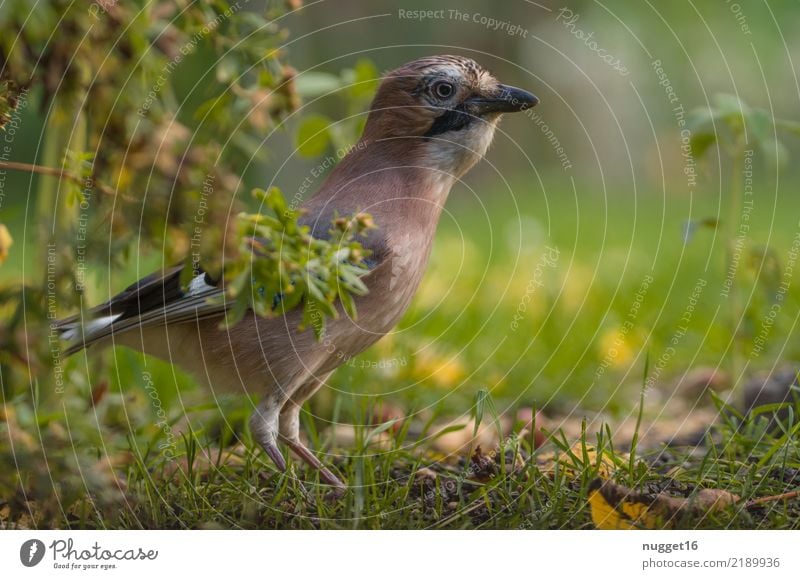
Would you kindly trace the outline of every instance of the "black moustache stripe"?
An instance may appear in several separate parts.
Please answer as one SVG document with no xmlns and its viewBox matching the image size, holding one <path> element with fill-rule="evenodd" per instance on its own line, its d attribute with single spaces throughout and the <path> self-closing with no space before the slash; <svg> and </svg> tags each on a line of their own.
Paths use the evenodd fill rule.
<svg viewBox="0 0 800 579">
<path fill-rule="evenodd" d="M 455 131 L 462 130 L 468 126 L 472 120 L 472 116 L 459 107 L 446 110 L 443 114 L 436 118 L 429 130 L 425 133 L 424 137 L 429 138 L 451 131 Z"/>
</svg>

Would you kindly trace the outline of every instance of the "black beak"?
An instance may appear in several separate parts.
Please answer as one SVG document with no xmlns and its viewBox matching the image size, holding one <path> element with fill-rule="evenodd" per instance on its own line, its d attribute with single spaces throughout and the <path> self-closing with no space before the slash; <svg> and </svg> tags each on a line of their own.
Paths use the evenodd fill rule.
<svg viewBox="0 0 800 579">
<path fill-rule="evenodd" d="M 469 112 L 478 116 L 491 113 L 507 113 L 524 111 L 538 104 L 539 100 L 535 95 L 524 90 L 514 87 L 500 84 L 498 87 L 498 91 L 496 95 L 492 96 L 478 96 L 467 99 L 466 104 L 469 104 Z"/>
</svg>

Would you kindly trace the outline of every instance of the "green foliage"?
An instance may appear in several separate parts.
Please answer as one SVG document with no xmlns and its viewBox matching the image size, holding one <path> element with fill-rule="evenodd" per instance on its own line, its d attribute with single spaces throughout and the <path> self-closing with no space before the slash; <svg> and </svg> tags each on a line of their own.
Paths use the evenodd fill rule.
<svg viewBox="0 0 800 579">
<path fill-rule="evenodd" d="M 380 75 L 374 64 L 368 59 L 363 58 L 358 60 L 352 69 L 345 69 L 338 75 L 315 71 L 306 72 L 296 78 L 296 90 L 305 99 L 313 99 L 336 95 L 344 106 L 344 119 L 335 123 L 325 115 L 308 115 L 298 124 L 295 139 L 299 154 L 311 157 L 321 155 L 332 145 L 339 151 L 343 151 L 356 142 L 363 129 L 367 117 L 363 114 L 377 87 Z"/>
<path fill-rule="evenodd" d="M 298 127 L 296 137 L 298 152 L 302 155 L 309 157 L 314 157 L 323 154 L 329 145 L 331 138 L 330 128 L 331 122 L 327 117 L 320 115 L 307 115 L 301 122 Z"/>
<path fill-rule="evenodd" d="M 784 165 L 788 159 L 788 149 L 777 137 L 778 130 L 787 130 L 800 134 L 800 125 L 794 122 L 775 119 L 769 111 L 761 108 L 752 108 L 735 96 L 723 93 L 712 96 L 712 105 L 708 108 L 699 108 L 692 112 L 689 125 L 692 131 L 691 144 L 693 154 L 697 157 L 703 156 L 716 143 L 720 143 L 729 154 L 735 154 L 735 148 L 744 143 L 751 148 L 758 148 L 771 164 Z"/>
<path fill-rule="evenodd" d="M 326 240 L 312 237 L 309 226 L 297 222 L 303 213 L 289 207 L 280 191 L 274 186 L 267 192 L 256 188 L 253 193 L 272 214 L 239 214 L 239 229 L 242 245 L 237 259 L 228 266 L 227 297 L 235 300 L 235 305 L 229 312 L 226 323 L 230 325 L 239 321 L 248 309 L 252 309 L 259 315 L 267 317 L 285 313 L 303 303 L 303 318 L 301 328 L 311 324 L 318 339 L 324 334 L 326 317 L 337 318 L 336 301 L 340 301 L 345 311 L 354 318 L 357 314 L 354 297 L 365 294 L 368 290 L 361 279 L 369 270 L 364 260 L 370 254 L 359 242 L 374 226 L 369 214 L 360 213 L 350 217 L 335 217 Z"/>
<path fill-rule="evenodd" d="M 66 172 L 75 178 L 65 181 L 66 191 L 65 203 L 68 208 L 72 208 L 77 204 L 86 200 L 86 195 L 85 184 L 91 183 L 92 175 L 92 166 L 94 158 L 93 154 L 89 152 L 79 152 L 67 150 L 63 165 Z"/>
<path fill-rule="evenodd" d="M 776 137 L 781 130 L 798 134 L 798 123 L 776 119 L 769 111 L 759 108 L 752 108 L 735 96 L 728 94 L 716 94 L 711 107 L 696 109 L 691 115 L 689 124 L 692 134 L 690 143 L 693 154 L 698 157 L 708 154 L 714 144 L 718 144 L 728 157 L 730 170 L 726 193 L 729 210 L 727 226 L 727 250 L 724 265 L 725 271 L 732 272 L 728 291 L 730 298 L 727 302 L 729 328 L 734 342 L 730 350 L 730 371 L 736 382 L 741 378 L 741 354 L 747 334 L 753 335 L 762 304 L 757 297 L 748 300 L 745 306 L 740 305 L 739 286 L 743 275 L 750 275 L 763 290 L 767 301 L 772 302 L 778 299 L 776 294 L 781 278 L 781 264 L 774 251 L 768 246 L 743 245 L 744 238 L 741 234 L 742 223 L 749 222 L 754 200 L 750 199 L 745 211 L 743 196 L 753 196 L 753 187 L 743 188 L 746 179 L 746 160 L 754 157 L 757 150 L 770 165 L 782 166 L 788 161 L 788 148 Z M 712 218 L 693 222 L 687 226 L 687 240 L 699 226 L 717 227 L 717 220 Z M 751 229 L 747 223 L 745 231 Z"/>
<path fill-rule="evenodd" d="M 123 3 L 55 0 L 34 8 L 28 2 L 7 2 L 0 5 L 0 125 L 9 120 L 23 95 L 31 110 L 47 111 L 40 157 L 34 161 L 55 177 L 40 177 L 35 220 L 40 224 L 36 239 L 26 240 L 40 255 L 27 258 L 33 265 L 28 292 L 38 297 L 48 262 L 55 272 L 49 298 L 58 308 L 53 315 L 67 315 L 81 299 L 83 284 L 76 278 L 75 270 L 106 272 L 109 266 L 124 270 L 132 253 L 162 252 L 166 264 L 184 260 L 191 238 L 199 260 L 214 270 L 227 242 L 232 250 L 239 241 L 226 236 L 224 228 L 245 162 L 257 151 L 264 128 L 277 124 L 300 103 L 293 84 L 294 71 L 283 63 L 279 47 L 286 33 L 272 23 L 278 13 L 273 7 L 261 13 L 226 0 L 196 3 L 135 1 Z M 36 368 L 50 364 L 44 337 L 35 335 L 45 330 L 28 303 L 29 335 L 33 348 L 18 342 L 25 334 L 17 331 L 21 316 L 11 316 L 0 339 L 0 350 L 26 352 Z M 193 239 L 201 209 L 202 236 Z M 202 102 L 224 103 L 210 112 Z M 16 311 L 12 300 L 4 304 L 6 312 Z M 49 243 L 53 251 L 50 263 L 44 254 Z M 183 86 L 199 73 L 200 81 Z"/>
<path fill-rule="evenodd" d="M 13 113 L 17 105 L 17 91 L 13 90 L 10 81 L 6 80 L 0 80 L 0 130 L 2 130 L 8 122 L 10 122 Z"/>
</svg>

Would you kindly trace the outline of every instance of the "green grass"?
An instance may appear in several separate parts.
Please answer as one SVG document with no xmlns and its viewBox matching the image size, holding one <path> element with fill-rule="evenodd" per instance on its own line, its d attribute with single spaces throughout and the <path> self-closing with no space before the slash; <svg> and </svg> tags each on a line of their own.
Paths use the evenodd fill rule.
<svg viewBox="0 0 800 579">
<path fill-rule="evenodd" d="M 533 452 L 529 438 L 508 437 L 523 426 L 513 419 L 520 408 L 543 408 L 550 424 L 598 412 L 611 423 L 637 413 L 645 370 L 664 404 L 647 403 L 641 417 L 643 434 L 653 422 L 674 419 L 675 380 L 697 366 L 726 367 L 730 333 L 725 323 L 726 303 L 719 292 L 723 279 L 721 239 L 711 230 L 700 230 L 687 245 L 681 237 L 684 220 L 716 214 L 716 200 L 617 194 L 610 201 L 561 189 L 543 193 L 518 187 L 514 198 L 499 192 L 482 206 L 466 191 L 455 193 L 439 231 L 428 276 L 398 331 L 338 371 L 303 413 L 303 429 L 311 444 L 351 485 L 342 497 L 334 497 L 297 461 L 287 474 L 278 473 L 250 438 L 246 424 L 254 399 L 212 397 L 170 366 L 121 349 L 101 355 L 77 356 L 67 364 L 67 393 L 55 395 L 48 375 L 40 376 L 31 388 L 24 371 L 6 371 L 2 378 L 5 414 L 0 424 L 0 456 L 7 467 L 0 476 L 0 523 L 6 526 L 151 528 L 591 528 L 587 494 L 599 465 L 582 463 L 587 443 L 616 458 L 615 481 L 636 489 L 688 497 L 701 488 L 722 488 L 747 499 L 784 493 L 797 487 L 800 457 L 793 414 L 779 430 L 769 430 L 767 416 L 737 417 L 729 407 L 697 448 L 668 447 L 649 437 L 629 459 L 632 443 L 604 430 L 580 436 L 573 467 L 547 472 L 536 460 L 542 454 L 574 443 L 555 431 L 543 449 Z M 484 424 L 503 417 L 500 448 L 482 448 L 494 455 L 497 473 L 479 482 L 470 476 L 468 447 L 443 453 L 432 434 L 448 421 L 473 417 L 478 399 L 491 400 L 482 413 Z M 778 501 L 756 509 L 735 508 L 678 523 L 691 528 L 798 528 L 800 501 Z M 796 230 L 800 202 L 788 195 L 756 206 L 751 239 L 769 243 L 782 261 Z M 794 322 L 800 310 L 800 286 L 793 283 L 764 352 L 749 358 L 748 373 L 800 358 Z M 757 281 L 749 265 L 736 276 L 749 307 L 739 339 L 742 352 L 748 352 L 770 305 L 770 288 Z M 688 323 L 682 322 L 692 290 L 701 278 L 707 282 Z M 381 426 L 384 406 L 403 414 L 402 428 Z M 514 329 L 512 322 L 532 278 L 540 281 Z M 535 269 L 549 246 L 560 250 L 556 263 Z M 653 276 L 635 316 L 629 317 L 645 276 Z M 355 425 L 347 443 L 335 435 L 333 424 Z M 157 415 L 158 407 L 167 412 L 169 436 Z M 415 475 L 420 467 L 435 471 L 435 478 Z"/>
<path fill-rule="evenodd" d="M 783 493 L 797 485 L 800 474 L 800 447 L 797 443 L 797 425 L 787 424 L 770 433 L 764 416 L 745 421 L 731 413 L 710 434 L 701 453 L 684 448 L 654 448 L 628 459 L 619 456 L 632 448 L 614 448 L 609 437 L 601 434 L 592 441 L 585 434 L 554 472 L 542 468 L 526 439 L 509 441 L 497 450 L 494 468 L 483 466 L 489 480 L 475 481 L 464 458 L 441 461 L 419 449 L 402 429 L 391 439 L 391 448 L 378 450 L 367 448 L 372 428 L 358 429 L 354 448 L 326 450 L 336 469 L 351 482 L 349 488 L 342 496 L 332 496 L 330 488 L 317 484 L 314 472 L 294 467 L 282 475 L 254 447 L 247 433 L 243 435 L 244 446 L 228 447 L 220 453 L 218 443 L 204 447 L 195 436 L 187 436 L 178 444 L 181 468 L 174 469 L 145 446 L 134 446 L 127 466 L 116 469 L 117 481 L 124 482 L 124 491 L 112 492 L 113 483 L 92 481 L 93 466 L 83 465 L 88 497 L 78 498 L 62 513 L 45 499 L 34 503 L 36 512 L 54 517 L 30 521 L 22 505 L 12 499 L 9 519 L 26 525 L 83 528 L 188 528 L 395 529 L 422 528 L 467 529 L 592 528 L 587 496 L 590 482 L 599 476 L 599 463 L 588 455 L 588 444 L 615 460 L 614 481 L 649 493 L 664 492 L 688 498 L 701 488 L 722 488 L 746 499 Z M 686 528 L 798 528 L 800 509 L 795 501 L 777 501 L 752 510 L 739 506 L 697 518 L 675 520 L 675 526 Z M 553 446 L 565 452 L 571 445 L 554 437 Z M 415 474 L 422 466 L 437 473 L 435 477 Z"/>
</svg>

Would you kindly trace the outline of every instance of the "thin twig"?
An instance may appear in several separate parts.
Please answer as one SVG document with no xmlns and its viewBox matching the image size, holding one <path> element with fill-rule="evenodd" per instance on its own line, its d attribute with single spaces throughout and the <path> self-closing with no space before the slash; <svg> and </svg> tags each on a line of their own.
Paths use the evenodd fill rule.
<svg viewBox="0 0 800 579">
<path fill-rule="evenodd" d="M 86 179 L 68 171 L 61 169 L 26 163 L 9 161 L 0 161 L 0 169 L 5 170 L 15 170 L 30 173 L 34 173 L 62 178 L 73 182 L 80 185 L 86 185 Z M 91 180 L 92 187 L 96 187 L 101 193 L 111 196 L 118 196 L 117 192 L 113 189 L 95 180 Z M 130 200 L 126 195 L 118 195 L 124 199 Z"/>
<path fill-rule="evenodd" d="M 785 493 L 748 500 L 744 508 L 749 509 L 765 503 L 796 498 L 800 495 L 800 489 L 799 489 Z"/>
</svg>

